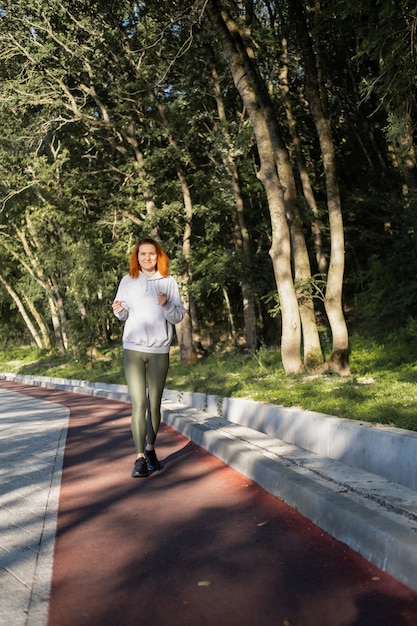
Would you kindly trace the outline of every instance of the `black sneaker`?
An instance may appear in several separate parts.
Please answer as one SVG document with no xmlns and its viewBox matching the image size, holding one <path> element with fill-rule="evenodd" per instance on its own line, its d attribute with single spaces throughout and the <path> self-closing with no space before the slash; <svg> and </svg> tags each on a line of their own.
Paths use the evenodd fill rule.
<svg viewBox="0 0 417 626">
<path fill-rule="evenodd" d="M 149 472 L 152 472 L 157 471 L 162 469 L 162 467 L 156 456 L 156 454 L 154 450 L 145 450 L 145 453 L 147 465 Z"/>
<path fill-rule="evenodd" d="M 135 461 L 134 466 L 131 475 L 133 478 L 146 477 L 150 474 L 149 473 L 147 463 L 145 458 L 141 457 L 140 457 Z"/>
</svg>

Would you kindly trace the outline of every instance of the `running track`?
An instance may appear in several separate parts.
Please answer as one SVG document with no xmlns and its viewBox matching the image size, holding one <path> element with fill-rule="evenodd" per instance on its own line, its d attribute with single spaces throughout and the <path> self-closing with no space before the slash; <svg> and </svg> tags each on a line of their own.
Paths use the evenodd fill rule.
<svg viewBox="0 0 417 626">
<path fill-rule="evenodd" d="M 16 383 L 2 382 L 2 387 L 37 398 L 65 405 L 71 412 L 64 458 L 49 612 L 48 626 L 320 626 L 417 626 L 417 595 L 334 539 L 279 500 L 167 426 L 162 425 L 157 442 L 158 455 L 164 466 L 163 470 L 145 479 L 132 479 L 130 475 L 134 454 L 129 424 L 130 404 Z"/>
</svg>

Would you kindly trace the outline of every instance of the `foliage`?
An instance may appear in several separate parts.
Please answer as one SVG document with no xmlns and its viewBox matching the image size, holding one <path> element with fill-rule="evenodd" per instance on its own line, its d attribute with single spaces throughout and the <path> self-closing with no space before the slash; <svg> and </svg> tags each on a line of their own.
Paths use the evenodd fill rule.
<svg viewBox="0 0 417 626">
<path fill-rule="evenodd" d="M 0 125 L 0 277 L 0 343 L 5 348 L 35 340 L 17 305 L 24 307 L 45 350 L 65 350 L 85 366 L 91 363 L 91 349 L 120 338 L 121 330 L 109 308 L 119 279 L 126 271 L 129 252 L 138 236 L 156 232 L 168 249 L 175 274 L 183 273 L 185 263 L 182 246 L 185 225 L 191 224 L 190 294 L 194 299 L 203 342 L 208 350 L 224 344 L 230 349 L 230 313 L 240 342 L 244 334 L 242 284 L 246 279 L 253 287 L 258 337 L 267 353 L 278 345 L 280 313 L 270 257 L 271 228 L 264 191 L 258 179 L 259 159 L 254 134 L 218 43 L 208 25 L 201 3 L 155 2 L 61 2 L 55 7 L 43 0 L 17 3 L 4 1 L 0 16 Z M 416 9 L 404 1 L 344 2 L 321 2 L 321 13 L 308 1 L 304 5 L 326 75 L 323 85 L 336 146 L 346 240 L 345 308 L 351 331 L 383 332 L 395 328 L 398 333 L 412 324 L 417 306 L 416 261 L 416 217 L 410 180 L 405 178 L 401 160 L 410 154 L 410 143 L 403 140 L 407 132 L 415 135 L 416 70 L 415 39 Z M 292 158 L 305 235 L 315 276 L 315 249 L 311 231 L 313 218 L 305 199 L 280 90 L 285 40 L 288 46 L 289 93 L 306 166 L 316 197 L 324 251 L 329 256 L 331 246 L 320 152 L 305 90 L 305 76 L 286 2 L 261 2 L 242 4 L 242 10 L 254 9 L 251 34 L 257 65 Z M 248 234 L 250 263 L 243 261 L 236 244 L 235 199 L 227 164 L 230 157 L 236 163 Z M 180 164 L 192 195 L 193 215 L 186 215 L 178 173 Z M 221 121 L 214 93 L 213 72 L 217 74 L 226 120 Z M 316 315 L 322 322 L 324 286 L 317 275 Z M 279 355 L 271 352 L 266 370 L 280 368 Z M 246 354 L 234 357 L 246 365 L 253 358 Z M 252 355 L 258 366 L 263 352 Z"/>
</svg>

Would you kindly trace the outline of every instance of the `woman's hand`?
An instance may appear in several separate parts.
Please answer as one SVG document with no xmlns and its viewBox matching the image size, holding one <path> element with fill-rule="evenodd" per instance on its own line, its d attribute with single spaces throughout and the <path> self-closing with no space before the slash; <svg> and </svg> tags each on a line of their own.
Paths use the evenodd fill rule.
<svg viewBox="0 0 417 626">
<path fill-rule="evenodd" d="M 166 294 L 159 292 L 158 292 L 157 296 L 158 302 L 161 306 L 165 306 L 167 302 L 167 298 Z"/>
<path fill-rule="evenodd" d="M 115 312 L 120 313 L 124 310 L 125 310 L 124 304 L 122 301 L 116 300 L 115 300 L 112 305 L 112 308 Z"/>
</svg>

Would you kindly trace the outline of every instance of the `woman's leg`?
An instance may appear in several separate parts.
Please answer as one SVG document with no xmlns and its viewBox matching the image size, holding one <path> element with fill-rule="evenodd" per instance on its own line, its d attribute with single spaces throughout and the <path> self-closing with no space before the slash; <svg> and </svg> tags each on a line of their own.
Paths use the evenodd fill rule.
<svg viewBox="0 0 417 626">
<path fill-rule="evenodd" d="M 147 430 L 146 410 L 147 408 L 146 383 L 146 362 L 148 355 L 140 352 L 129 350 L 124 350 L 124 365 L 125 375 L 131 399 L 132 406 L 131 429 L 137 455 L 143 455 L 144 453 Z"/>
<path fill-rule="evenodd" d="M 161 401 L 169 366 L 169 353 L 164 354 L 149 354 L 149 359 L 147 365 L 147 382 L 149 398 L 149 402 L 147 422 L 147 448 L 153 449 L 161 420 Z"/>
</svg>

